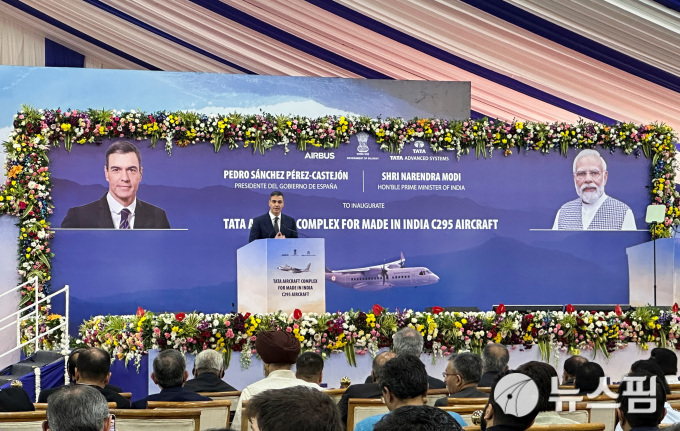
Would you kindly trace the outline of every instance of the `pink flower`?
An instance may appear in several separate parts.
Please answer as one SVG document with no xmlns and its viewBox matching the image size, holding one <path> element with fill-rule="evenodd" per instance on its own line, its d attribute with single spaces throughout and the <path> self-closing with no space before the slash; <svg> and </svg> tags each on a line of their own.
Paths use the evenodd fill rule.
<svg viewBox="0 0 680 431">
<path fill-rule="evenodd" d="M 232 330 L 233 329 L 228 329 L 226 332 L 225 336 L 228 338 L 232 339 L 234 338 L 234 334 Z"/>
</svg>

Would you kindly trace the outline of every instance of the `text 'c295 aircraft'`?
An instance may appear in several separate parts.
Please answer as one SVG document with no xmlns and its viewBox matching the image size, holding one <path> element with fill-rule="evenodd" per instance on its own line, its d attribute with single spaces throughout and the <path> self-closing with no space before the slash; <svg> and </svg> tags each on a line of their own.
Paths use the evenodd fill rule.
<svg viewBox="0 0 680 431">
<path fill-rule="evenodd" d="M 422 286 L 433 284 L 439 282 L 439 277 L 426 267 L 412 267 L 408 268 L 404 266 L 405 259 L 403 253 L 401 253 L 401 259 L 393 262 L 361 268 L 338 270 L 331 270 L 326 267 L 325 277 L 327 281 L 330 281 L 345 287 L 363 291 L 373 291 L 395 287 Z"/>
</svg>

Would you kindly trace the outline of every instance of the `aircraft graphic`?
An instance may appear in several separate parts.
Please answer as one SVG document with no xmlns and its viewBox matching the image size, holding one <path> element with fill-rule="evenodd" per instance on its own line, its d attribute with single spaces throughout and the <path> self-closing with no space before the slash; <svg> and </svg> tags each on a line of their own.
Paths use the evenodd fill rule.
<svg viewBox="0 0 680 431">
<path fill-rule="evenodd" d="M 294 273 L 298 273 L 309 272 L 311 266 L 310 262 L 305 269 L 301 269 L 297 268 L 287 265 L 282 265 L 277 268 L 278 270 L 290 272 Z"/>
<path fill-rule="evenodd" d="M 433 284 L 439 282 L 439 277 L 427 268 L 423 267 L 414 267 L 408 268 L 404 266 L 405 258 L 401 252 L 401 259 L 390 263 L 362 268 L 339 270 L 331 270 L 326 268 L 325 278 L 329 281 L 333 282 L 342 286 L 362 291 L 372 291 L 385 289 L 393 287 L 420 286 Z"/>
</svg>

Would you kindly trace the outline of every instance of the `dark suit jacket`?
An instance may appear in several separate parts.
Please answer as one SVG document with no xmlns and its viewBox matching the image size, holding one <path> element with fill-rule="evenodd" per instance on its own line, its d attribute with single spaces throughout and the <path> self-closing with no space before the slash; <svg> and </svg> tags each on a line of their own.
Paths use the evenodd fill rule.
<svg viewBox="0 0 680 431">
<path fill-rule="evenodd" d="M 199 395 L 194 392 L 184 390 L 180 385 L 176 387 L 168 388 L 163 388 L 160 393 L 151 395 L 145 398 L 136 401 L 132 403 L 132 408 L 139 409 L 146 409 L 147 405 L 147 401 L 211 401 L 210 398 Z"/>
<path fill-rule="evenodd" d="M 47 403 L 48 397 L 55 392 L 61 389 L 67 385 L 59 386 L 47 389 L 41 390 L 38 399 L 38 403 Z M 105 387 L 105 389 L 118 393 L 123 392 L 121 388 L 117 386 L 108 384 Z M 73 379 L 71 385 L 75 384 Z"/>
<path fill-rule="evenodd" d="M 491 387 L 499 374 L 501 374 L 497 372 L 485 372 L 482 376 L 477 386 L 480 387 Z"/>
<path fill-rule="evenodd" d="M 348 402 L 350 398 L 379 398 L 383 395 L 380 386 L 376 383 L 366 383 L 360 384 L 350 385 L 346 390 L 339 401 L 338 405 L 343 423 L 347 424 L 348 408 Z"/>
<path fill-rule="evenodd" d="M 108 204 L 106 194 L 98 200 L 82 206 L 70 208 L 61 225 L 62 228 L 106 228 L 110 229 L 115 228 L 111 217 L 111 213 Z M 135 211 L 134 229 L 170 229 L 170 225 L 164 210 L 158 207 L 137 199 Z"/>
<path fill-rule="evenodd" d="M 116 402 L 116 408 L 121 409 L 127 409 L 132 407 L 129 400 L 118 393 L 112 390 L 106 388 L 102 388 L 98 386 L 90 385 L 92 387 L 98 390 L 105 398 L 107 402 Z"/>
<path fill-rule="evenodd" d="M 250 231 L 249 242 L 260 239 L 274 238 L 276 235 L 269 213 L 255 218 Z M 298 234 L 295 219 L 282 213 L 280 219 L 280 232 L 287 238 L 298 238 Z"/>
<path fill-rule="evenodd" d="M 237 389 L 220 379 L 218 375 L 210 372 L 203 372 L 193 379 L 186 382 L 183 390 L 195 392 L 216 392 L 237 391 Z"/>
<path fill-rule="evenodd" d="M 23 389 L 24 388 L 14 387 L 4 389 L 0 390 L 0 412 L 13 412 L 34 411 L 35 408 L 29 397 Z"/>
<path fill-rule="evenodd" d="M 479 390 L 474 387 L 465 388 L 458 392 L 449 396 L 451 398 L 488 398 L 489 394 Z M 435 401 L 435 406 L 447 406 L 448 402 L 447 397 L 443 397 Z"/>
</svg>

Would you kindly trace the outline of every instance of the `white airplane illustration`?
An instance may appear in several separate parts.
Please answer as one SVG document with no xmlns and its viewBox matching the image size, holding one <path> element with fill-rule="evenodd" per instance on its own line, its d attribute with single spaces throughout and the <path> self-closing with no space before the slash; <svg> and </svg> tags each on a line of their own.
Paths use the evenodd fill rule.
<svg viewBox="0 0 680 431">
<path fill-rule="evenodd" d="M 309 272 L 311 266 L 310 262 L 305 269 L 301 269 L 297 268 L 287 265 L 282 265 L 277 268 L 278 269 L 282 271 L 285 271 L 294 273 L 298 273 Z"/>
<path fill-rule="evenodd" d="M 412 286 L 421 286 L 433 284 L 439 282 L 439 277 L 427 268 L 423 267 L 414 267 L 408 268 L 404 267 L 405 258 L 401 252 L 401 259 L 390 263 L 362 268 L 339 270 L 331 270 L 326 268 L 325 279 L 345 287 L 363 291 L 374 291 L 393 287 Z"/>
</svg>

